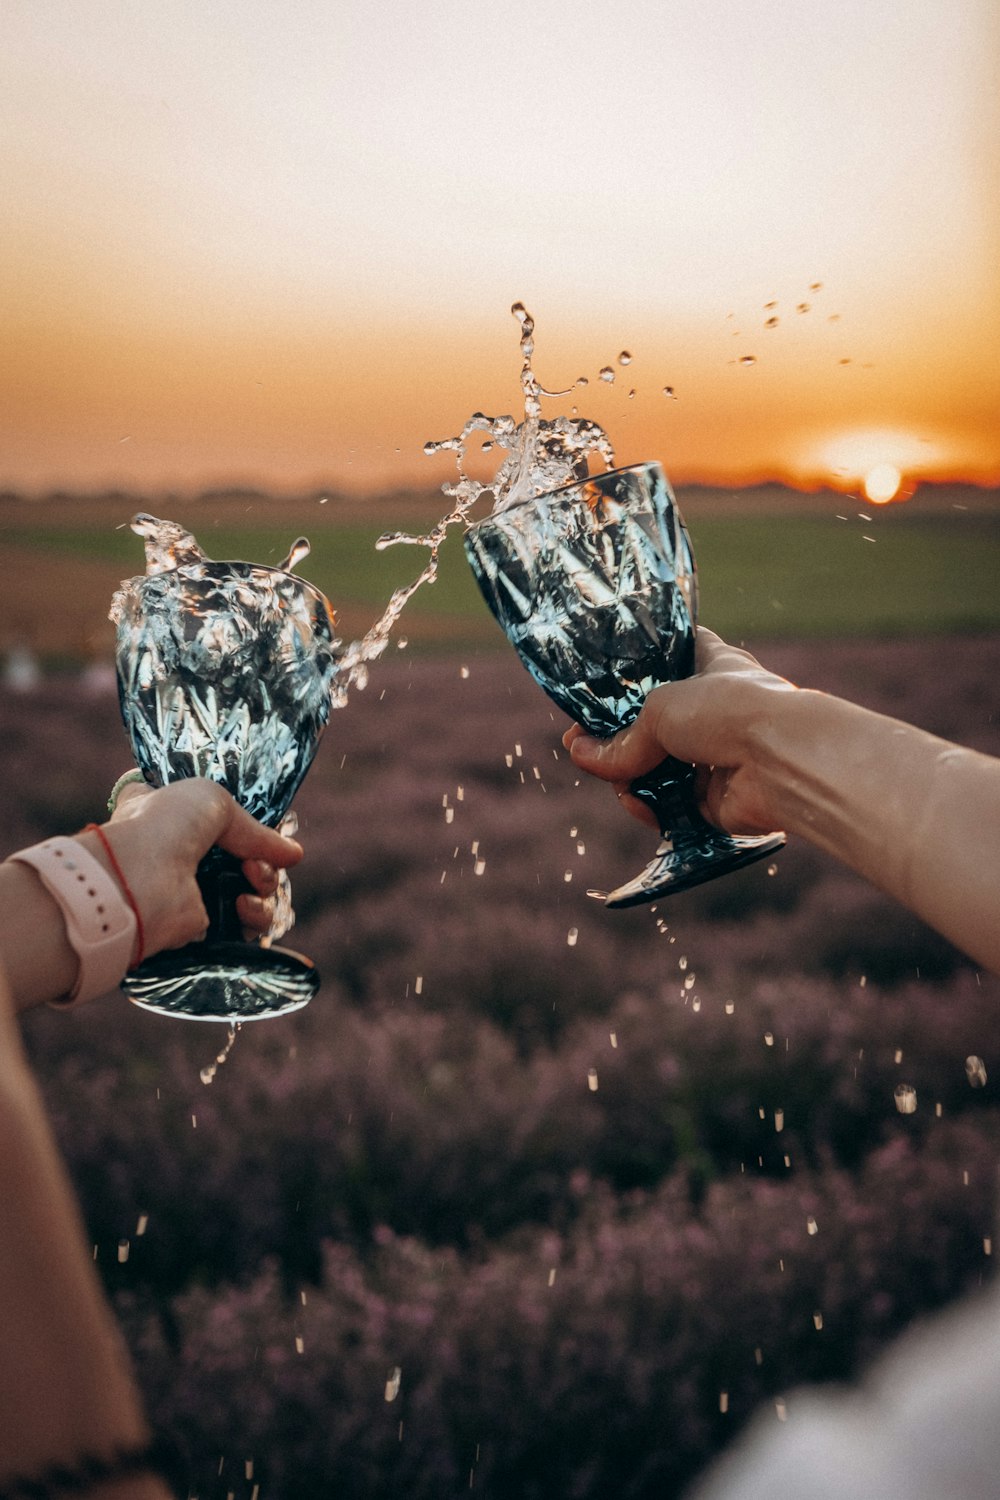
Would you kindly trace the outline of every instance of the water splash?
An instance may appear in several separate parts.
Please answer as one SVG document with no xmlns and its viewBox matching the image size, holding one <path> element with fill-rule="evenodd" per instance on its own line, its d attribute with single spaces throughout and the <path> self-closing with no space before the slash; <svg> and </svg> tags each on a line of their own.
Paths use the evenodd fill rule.
<svg viewBox="0 0 1000 1500">
<path fill-rule="evenodd" d="M 971 1054 L 966 1060 L 965 1067 L 969 1084 L 974 1088 L 981 1088 L 986 1085 L 988 1078 L 987 1070 L 982 1058 Z"/>
<path fill-rule="evenodd" d="M 491 416 L 476 410 L 455 437 L 425 442 L 423 452 L 430 457 L 445 452 L 454 453 L 458 478 L 442 485 L 442 493 L 453 503 L 450 509 L 427 534 L 388 533 L 376 541 L 377 550 L 399 545 L 425 547 L 430 555 L 419 577 L 393 594 L 385 614 L 359 645 L 359 660 L 369 653 L 377 653 L 414 592 L 437 577 L 440 547 L 452 525 L 468 526 L 471 512 L 484 493 L 492 496 L 495 511 L 588 477 L 591 457 L 601 459 L 608 470 L 615 466 L 615 453 L 606 432 L 596 423 L 578 415 L 543 418 L 543 400 L 564 397 L 589 383 L 582 375 L 567 388 L 552 391 L 542 386 L 533 368 L 535 322 L 523 302 L 514 302 L 510 311 L 520 325 L 521 389 L 525 414 L 519 423 L 512 415 Z M 468 476 L 465 466 L 470 440 L 482 433 L 480 452 L 502 451 L 506 454 L 492 478 L 483 482 Z M 349 648 L 341 663 L 341 673 L 354 671 L 353 648 Z M 628 364 L 632 355 L 623 350 L 618 362 Z"/>
<path fill-rule="evenodd" d="M 143 538 L 146 560 L 146 575 L 151 576 L 180 567 L 210 561 L 192 534 L 177 522 L 162 520 L 147 513 L 137 513 L 131 523 L 131 529 Z"/>
<path fill-rule="evenodd" d="M 308 557 L 311 551 L 311 544 L 306 536 L 300 536 L 293 543 L 287 555 L 278 565 L 280 571 L 294 572 L 298 565 Z"/>
<path fill-rule="evenodd" d="M 241 1027 L 239 1021 L 229 1024 L 227 1041 L 224 1046 L 215 1057 L 214 1061 L 201 1069 L 199 1075 L 202 1083 L 207 1086 L 212 1083 L 219 1068 L 225 1064 L 229 1057 Z"/>
<path fill-rule="evenodd" d="M 608 470 L 616 465 L 610 438 L 597 423 L 577 415 L 546 418 L 542 416 L 542 400 L 563 397 L 589 383 L 582 375 L 564 390 L 548 390 L 540 383 L 533 368 L 535 321 L 522 302 L 515 302 L 510 311 L 520 325 L 521 389 L 525 414 L 519 423 L 512 415 L 489 416 L 477 410 L 455 437 L 424 443 L 424 453 L 429 456 L 448 451 L 455 455 L 457 479 L 442 486 L 442 493 L 453 503 L 447 512 L 426 534 L 388 533 L 376 540 L 377 551 L 401 544 L 427 549 L 427 564 L 412 582 L 395 590 L 383 614 L 360 639 L 346 646 L 336 641 L 338 656 L 330 691 L 332 708 L 343 707 L 352 686 L 362 689 L 368 684 L 370 664 L 383 654 L 406 605 L 417 591 L 437 578 L 440 549 L 452 525 L 468 526 L 470 513 L 483 494 L 492 494 L 495 509 L 543 494 L 589 475 L 591 457 L 601 459 Z M 147 576 L 209 561 L 192 534 L 178 523 L 141 513 L 130 523 L 145 543 Z M 503 450 L 505 455 L 492 479 L 484 482 L 471 478 L 465 471 L 466 454 L 472 437 L 482 433 L 481 451 Z M 289 573 L 310 554 L 308 538 L 298 537 L 276 571 Z M 112 618 L 117 624 L 129 596 L 129 584 L 124 582 L 112 606 Z M 630 363 L 632 356 L 624 349 L 617 358 L 621 365 Z"/>
</svg>

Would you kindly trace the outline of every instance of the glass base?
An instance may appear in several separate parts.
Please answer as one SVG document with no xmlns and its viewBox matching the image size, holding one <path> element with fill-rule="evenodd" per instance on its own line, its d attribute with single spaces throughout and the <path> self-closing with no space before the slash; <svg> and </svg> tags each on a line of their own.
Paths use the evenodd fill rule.
<svg viewBox="0 0 1000 1500">
<path fill-rule="evenodd" d="M 610 908 L 623 908 L 648 903 L 695 886 L 748 865 L 784 847 L 785 835 L 778 833 L 757 837 L 736 837 L 704 825 L 664 839 L 651 862 L 641 874 L 608 894 L 603 903 Z"/>
<path fill-rule="evenodd" d="M 274 946 L 265 948 L 241 941 L 206 941 L 159 953 L 125 976 L 121 987 L 132 1002 L 147 1010 L 194 1020 L 242 1022 L 285 1014 L 305 1006 L 319 988 L 319 973 L 309 959 L 293 951 Z"/>
</svg>

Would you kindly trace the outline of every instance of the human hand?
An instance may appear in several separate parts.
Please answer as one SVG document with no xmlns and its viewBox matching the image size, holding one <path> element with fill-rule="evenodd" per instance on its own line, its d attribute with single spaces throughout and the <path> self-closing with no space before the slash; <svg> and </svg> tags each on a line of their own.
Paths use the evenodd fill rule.
<svg viewBox="0 0 1000 1500">
<path fill-rule="evenodd" d="M 766 776 L 768 727 L 798 689 L 761 666 L 747 651 L 729 645 L 709 630 L 699 627 L 696 645 L 696 672 L 691 678 L 658 686 L 649 694 L 636 721 L 613 737 L 602 741 L 586 734 L 578 724 L 571 727 L 562 738 L 576 766 L 613 784 L 618 798 L 630 813 L 645 823 L 656 824 L 652 810 L 629 792 L 630 782 L 660 764 L 668 755 L 696 766 L 696 789 L 700 810 L 707 819 L 733 835 L 763 835 L 782 825 L 781 815 L 770 793 L 770 778 Z"/>
<path fill-rule="evenodd" d="M 302 848 L 297 842 L 255 821 L 221 786 L 205 779 L 188 779 L 154 790 L 138 782 L 124 787 L 110 821 L 103 830 L 122 868 L 143 920 L 146 955 L 180 946 L 204 936 L 209 921 L 196 879 L 197 864 L 214 844 L 242 860 L 242 872 L 254 890 L 237 898 L 237 911 L 249 939 L 271 934 L 276 898 L 284 871 L 302 859 Z M 103 853 L 94 834 L 80 836 L 98 859 Z"/>
</svg>

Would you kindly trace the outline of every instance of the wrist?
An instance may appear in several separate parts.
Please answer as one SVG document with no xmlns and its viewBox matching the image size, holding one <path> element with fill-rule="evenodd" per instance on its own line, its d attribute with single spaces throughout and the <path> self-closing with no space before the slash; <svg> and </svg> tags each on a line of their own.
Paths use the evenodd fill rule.
<svg viewBox="0 0 1000 1500">
<path fill-rule="evenodd" d="M 810 736 L 815 705 L 810 701 L 819 696 L 806 689 L 770 694 L 754 715 L 747 715 L 743 727 L 746 748 L 744 763 L 753 767 L 762 816 L 769 825 L 793 834 L 801 834 L 803 823 L 809 820 L 809 797 L 803 784 L 803 736 Z"/>
<path fill-rule="evenodd" d="M 61 919 L 63 940 L 55 942 L 59 979 L 46 998 L 60 1004 L 79 1003 L 106 992 L 118 985 L 134 955 L 137 933 L 136 917 L 108 865 L 84 839 L 56 837 L 9 856 L 10 864 L 28 869 Z M 72 965 L 65 962 L 70 951 L 75 959 L 75 974 L 68 988 L 64 982 Z"/>
</svg>

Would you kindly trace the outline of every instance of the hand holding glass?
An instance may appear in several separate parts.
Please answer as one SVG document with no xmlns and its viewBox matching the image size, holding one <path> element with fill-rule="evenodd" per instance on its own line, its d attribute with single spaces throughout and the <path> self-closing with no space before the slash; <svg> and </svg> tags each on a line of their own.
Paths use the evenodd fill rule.
<svg viewBox="0 0 1000 1500">
<path fill-rule="evenodd" d="M 658 464 L 649 463 L 593 475 L 543 495 L 498 506 L 490 516 L 468 528 L 465 550 L 484 597 L 528 670 L 558 706 L 593 735 L 608 737 L 635 720 L 648 693 L 656 686 L 693 673 L 697 603 L 696 571 L 689 539 L 669 483 Z M 780 833 L 757 837 L 733 837 L 703 820 L 696 807 L 693 767 L 670 758 L 629 788 L 656 813 L 663 839 L 646 870 L 605 897 L 610 908 L 646 903 L 745 866 L 779 849 L 785 841 Z"/>
<path fill-rule="evenodd" d="M 258 821 L 279 828 L 313 758 L 331 708 L 331 683 L 338 667 L 332 617 L 325 597 L 307 581 L 281 569 L 204 559 L 127 581 L 115 598 L 119 702 L 137 764 L 152 786 L 197 775 L 221 783 Z M 131 999 L 145 1008 L 196 1019 L 239 1021 L 280 1014 L 306 1004 L 319 985 L 312 961 L 288 949 L 244 941 L 235 908 L 236 895 L 248 888 L 236 858 L 216 847 L 203 859 L 198 876 L 210 922 L 206 940 L 155 955 L 127 976 L 122 986 Z"/>
</svg>

